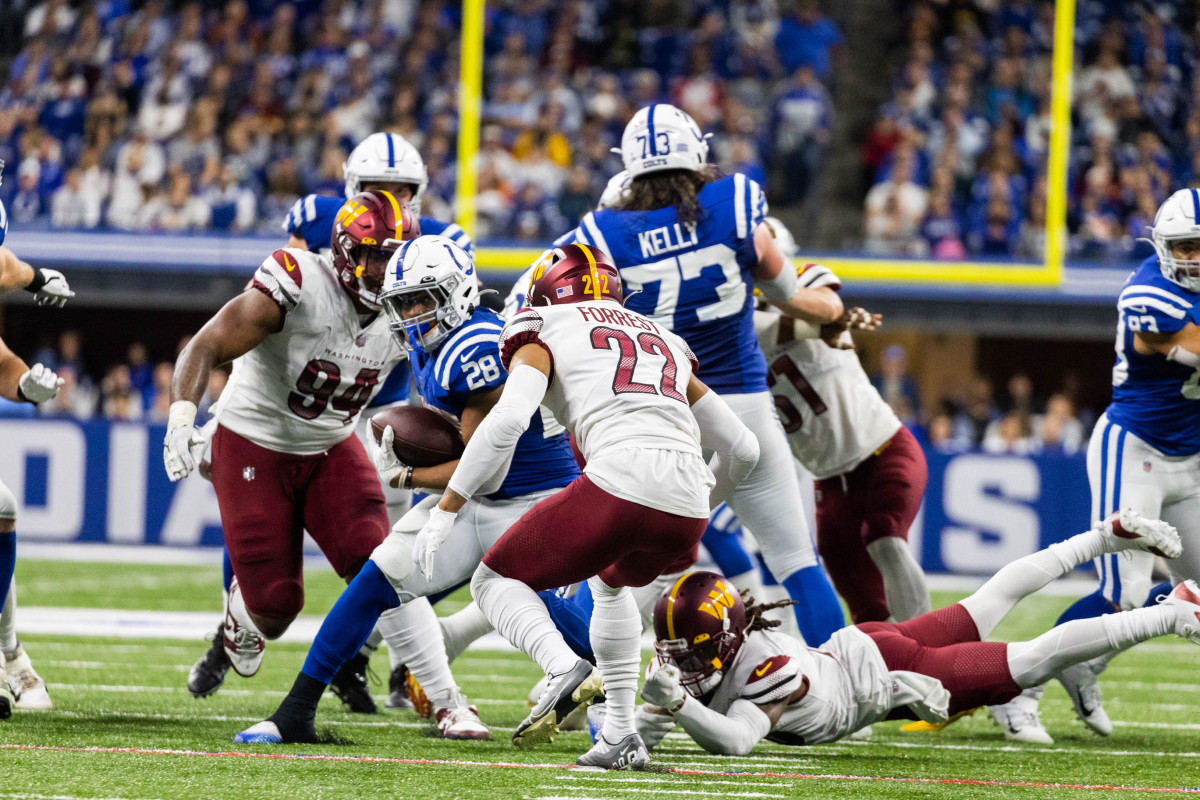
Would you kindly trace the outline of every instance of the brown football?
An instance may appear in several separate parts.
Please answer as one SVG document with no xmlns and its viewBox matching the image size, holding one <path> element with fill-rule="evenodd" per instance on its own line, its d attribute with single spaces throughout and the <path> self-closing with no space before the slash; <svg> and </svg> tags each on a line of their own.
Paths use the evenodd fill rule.
<svg viewBox="0 0 1200 800">
<path fill-rule="evenodd" d="M 383 410 L 370 419 L 370 431 L 376 442 L 380 442 L 385 428 L 390 425 L 394 431 L 393 450 L 401 462 L 414 467 L 431 467 L 459 458 L 463 452 L 464 446 L 459 430 L 448 418 L 430 408 L 415 406 L 397 406 Z"/>
</svg>

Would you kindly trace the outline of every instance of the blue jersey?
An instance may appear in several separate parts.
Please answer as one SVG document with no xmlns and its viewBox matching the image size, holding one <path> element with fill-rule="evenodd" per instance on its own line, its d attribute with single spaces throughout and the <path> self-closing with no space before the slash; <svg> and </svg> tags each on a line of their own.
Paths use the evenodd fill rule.
<svg viewBox="0 0 1200 800">
<path fill-rule="evenodd" d="M 336 215 L 346 200 L 341 198 L 310 194 L 296 201 L 285 218 L 283 228 L 288 234 L 303 238 L 309 251 L 316 252 L 330 248 Z M 408 362 L 401 362 L 386 378 L 384 384 L 368 406 L 373 408 L 397 404 L 407 401 L 410 395 Z M 446 223 L 427 217 L 420 217 L 419 222 L 422 233 L 444 235 L 453 240 L 474 260 L 473 244 L 469 236 L 456 224 Z"/>
<path fill-rule="evenodd" d="M 1115 346 L 1117 358 L 1113 371 L 1113 401 L 1106 411 L 1109 420 L 1127 429 L 1167 456 L 1189 456 L 1200 452 L 1200 371 L 1168 359 L 1162 354 L 1141 355 L 1134 347 L 1134 332 L 1175 333 L 1190 323 L 1200 325 L 1200 294 L 1182 287 L 1162 276 L 1156 255 L 1144 261 L 1126 282 L 1118 301 L 1119 316 Z"/>
<path fill-rule="evenodd" d="M 625 285 L 626 307 L 646 316 L 684 338 L 701 365 L 696 376 L 718 393 L 767 392 L 765 359 L 759 347 L 753 324 L 753 270 L 758 261 L 752 234 L 767 212 L 766 200 L 758 184 L 739 173 L 710 182 L 699 191 L 700 216 L 694 229 L 680 224 L 674 206 L 648 211 L 598 210 L 585 216 L 576 231 L 578 242 L 596 246 L 612 255 Z"/>
<path fill-rule="evenodd" d="M 303 238 L 309 251 L 316 252 L 330 248 L 334 223 L 337 213 L 346 201 L 342 198 L 310 194 L 296 201 L 285 218 L 283 228 L 288 234 Z M 419 219 L 421 234 L 440 235 L 451 239 L 474 260 L 473 242 L 461 227 L 454 223 L 447 223 L 422 215 Z"/>
<path fill-rule="evenodd" d="M 418 389 L 425 403 L 460 418 L 472 395 L 490 392 L 504 384 L 508 375 L 500 360 L 499 339 L 505 321 L 491 310 L 479 308 L 432 353 L 426 353 L 418 347 L 411 350 L 410 357 Z M 508 473 L 499 489 L 487 497 L 495 499 L 523 496 L 531 493 L 565 487 L 581 474 L 565 432 L 546 435 L 540 409 L 532 415 L 530 426 L 518 441 Z"/>
</svg>

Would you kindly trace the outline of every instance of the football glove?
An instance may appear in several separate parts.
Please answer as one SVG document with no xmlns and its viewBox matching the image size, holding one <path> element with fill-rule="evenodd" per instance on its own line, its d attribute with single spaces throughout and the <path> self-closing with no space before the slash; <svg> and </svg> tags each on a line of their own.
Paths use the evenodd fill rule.
<svg viewBox="0 0 1200 800">
<path fill-rule="evenodd" d="M 21 400 L 35 404 L 48 400 L 54 397 L 65 381 L 54 372 L 39 362 L 21 376 L 18 381 L 18 396 Z"/>
<path fill-rule="evenodd" d="M 641 696 L 644 702 L 661 708 L 671 713 L 678 711 L 685 701 L 685 695 L 684 690 L 680 683 L 680 670 L 672 664 L 666 664 L 659 668 L 648 678 L 641 691 Z"/>
<path fill-rule="evenodd" d="M 434 556 L 441 545 L 449 536 L 456 518 L 457 514 L 434 506 L 430 510 L 428 519 L 418 534 L 413 544 L 412 559 L 427 580 L 432 580 Z"/>
<path fill-rule="evenodd" d="M 70 288 L 64 275 L 57 270 L 43 268 L 35 270 L 34 278 L 25 289 L 35 294 L 35 304 L 59 307 L 64 306 L 67 300 L 75 294 Z"/>
<path fill-rule="evenodd" d="M 395 487 L 394 481 L 396 477 L 410 468 L 397 457 L 393 449 L 394 435 L 394 429 L 389 425 L 384 428 L 380 441 L 376 442 L 373 433 L 369 429 L 366 439 L 368 453 L 381 478 L 387 486 Z"/>
<path fill-rule="evenodd" d="M 195 404 L 185 400 L 179 400 L 170 405 L 167 430 L 164 440 L 164 463 L 168 476 L 172 482 L 178 482 L 195 469 L 195 460 L 190 450 L 192 446 L 200 444 L 204 441 L 202 434 L 194 425 L 197 408 Z"/>
</svg>

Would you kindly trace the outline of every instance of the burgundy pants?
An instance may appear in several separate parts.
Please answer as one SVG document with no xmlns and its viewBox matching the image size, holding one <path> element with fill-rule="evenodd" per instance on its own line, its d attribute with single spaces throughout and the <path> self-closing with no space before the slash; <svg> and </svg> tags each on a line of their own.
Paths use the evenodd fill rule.
<svg viewBox="0 0 1200 800">
<path fill-rule="evenodd" d="M 865 546 L 886 535 L 907 539 L 908 530 L 920 507 L 927 480 L 927 465 L 921 448 L 910 432 L 902 427 L 884 447 L 849 473 L 816 482 L 816 511 L 818 551 L 838 593 L 847 602 L 853 623 L 885 620 L 890 616 L 881 576 Z"/>
<path fill-rule="evenodd" d="M 573 584 L 597 575 L 610 587 L 647 585 L 661 574 L 687 569 L 695 562 L 699 542 L 708 520 L 674 515 L 608 494 L 584 475 L 559 492 L 531 507 L 491 548 L 482 561 L 499 575 L 521 581 L 537 591 Z"/>
<path fill-rule="evenodd" d="M 387 535 L 390 527 L 385 502 L 377 474 L 359 439 L 354 434 L 325 453 L 305 456 L 289 455 L 264 448 L 219 425 L 213 439 L 211 476 L 218 500 L 227 549 L 248 610 L 261 617 L 290 618 L 303 608 L 302 554 L 303 534 L 307 529 L 338 574 L 345 579 L 352 578 Z"/>
</svg>

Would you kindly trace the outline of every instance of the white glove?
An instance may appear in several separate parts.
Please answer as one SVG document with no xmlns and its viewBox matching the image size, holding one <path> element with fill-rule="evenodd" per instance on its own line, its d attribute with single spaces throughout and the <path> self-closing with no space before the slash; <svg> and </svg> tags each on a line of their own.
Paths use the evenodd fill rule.
<svg viewBox="0 0 1200 800">
<path fill-rule="evenodd" d="M 389 424 L 383 431 L 380 442 L 376 442 L 372 431 L 368 430 L 366 441 L 368 453 L 381 478 L 387 486 L 394 486 L 393 480 L 408 467 L 396 456 L 393 448 L 394 436 L 394 429 Z"/>
<path fill-rule="evenodd" d="M 652 749 L 660 743 L 675 727 L 677 723 L 673 715 L 658 706 L 647 704 L 637 705 L 635 712 L 635 721 L 636 729 L 648 749 Z M 599 704 L 595 707 L 603 708 L 605 704 Z"/>
<path fill-rule="evenodd" d="M 412 557 L 414 562 L 420 569 L 426 580 L 431 580 L 433 572 L 433 559 L 441 544 L 448 538 L 457 515 L 456 513 L 445 511 L 435 506 L 429 511 L 429 518 L 418 534 L 413 545 Z"/>
<path fill-rule="evenodd" d="M 171 404 L 169 411 L 168 425 L 164 441 L 164 463 L 168 476 L 172 482 L 178 482 L 195 469 L 195 461 L 190 449 L 193 445 L 202 443 L 204 439 L 202 434 L 194 425 L 197 408 L 191 401 L 179 400 Z"/>
<path fill-rule="evenodd" d="M 28 371 L 21 376 L 18 382 L 19 397 L 30 403 L 38 404 L 54 397 L 66 381 L 41 363 L 37 363 Z"/>
<path fill-rule="evenodd" d="M 685 701 L 684 689 L 680 684 L 680 671 L 674 665 L 666 664 L 658 669 L 648 678 L 641 691 L 641 696 L 644 702 L 664 709 L 671 713 L 678 711 Z"/>
<path fill-rule="evenodd" d="M 39 287 L 31 290 L 35 295 L 35 304 L 60 307 L 64 306 L 67 300 L 75 294 L 70 288 L 64 275 L 56 270 L 43 268 L 37 270 L 32 285 Z"/>
</svg>

